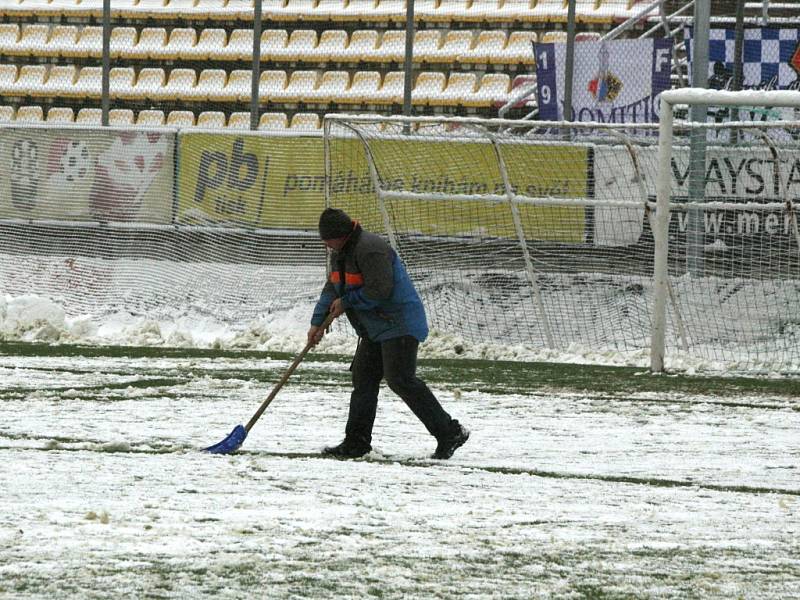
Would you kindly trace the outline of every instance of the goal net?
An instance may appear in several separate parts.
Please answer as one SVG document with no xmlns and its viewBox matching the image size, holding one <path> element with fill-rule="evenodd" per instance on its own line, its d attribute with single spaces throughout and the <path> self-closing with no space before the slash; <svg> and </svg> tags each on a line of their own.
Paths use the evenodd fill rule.
<svg viewBox="0 0 800 600">
<path fill-rule="evenodd" d="M 692 129 L 676 126 L 666 170 L 659 174 L 658 130 L 642 125 L 555 123 L 467 119 L 330 117 L 326 119 L 327 203 L 349 210 L 369 228 L 383 232 L 404 260 L 423 294 L 433 328 L 478 343 L 524 344 L 596 360 L 619 353 L 645 357 L 654 351 L 675 366 L 697 365 L 698 361 L 732 363 L 744 368 L 796 368 L 800 348 L 798 250 L 793 196 L 800 187 L 796 123 L 703 125 L 704 153 L 700 158 L 689 139 Z M 659 175 L 667 175 L 666 242 L 656 246 L 656 185 Z M 660 251 L 669 276 L 653 278 Z M 654 336 L 663 346 L 654 350 Z"/>
</svg>

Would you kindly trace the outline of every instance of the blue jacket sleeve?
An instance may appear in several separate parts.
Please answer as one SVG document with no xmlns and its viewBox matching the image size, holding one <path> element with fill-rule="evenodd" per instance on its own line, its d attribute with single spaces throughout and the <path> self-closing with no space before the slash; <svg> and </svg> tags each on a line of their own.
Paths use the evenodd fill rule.
<svg viewBox="0 0 800 600">
<path fill-rule="evenodd" d="M 320 326 L 324 321 L 330 306 L 336 296 L 333 286 L 330 282 L 326 282 L 314 309 L 311 321 L 312 326 Z"/>
</svg>

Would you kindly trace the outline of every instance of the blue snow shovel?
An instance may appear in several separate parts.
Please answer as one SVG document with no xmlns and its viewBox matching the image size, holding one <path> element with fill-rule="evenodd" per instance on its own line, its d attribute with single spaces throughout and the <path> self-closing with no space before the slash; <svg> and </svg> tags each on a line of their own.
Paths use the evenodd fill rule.
<svg viewBox="0 0 800 600">
<path fill-rule="evenodd" d="M 234 452 L 242 445 L 251 429 L 304 358 L 314 344 L 309 342 L 305 347 L 297 356 L 267 397 L 246 425 L 237 425 L 225 439 L 215 444 L 204 449 L 205 452 L 216 454 L 229 454 Z M 328 329 L 334 318 L 329 314 L 321 326 L 323 331 Z"/>
</svg>

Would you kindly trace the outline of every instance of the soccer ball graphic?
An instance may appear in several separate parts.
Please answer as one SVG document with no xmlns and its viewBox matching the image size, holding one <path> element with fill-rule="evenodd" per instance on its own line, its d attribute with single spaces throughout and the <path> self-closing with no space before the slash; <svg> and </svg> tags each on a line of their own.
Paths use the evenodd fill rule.
<svg viewBox="0 0 800 600">
<path fill-rule="evenodd" d="M 89 149 L 85 142 L 80 140 L 71 140 L 67 144 L 59 161 L 60 168 L 63 173 L 64 182 L 74 183 L 85 178 L 91 167 L 91 158 Z"/>
</svg>

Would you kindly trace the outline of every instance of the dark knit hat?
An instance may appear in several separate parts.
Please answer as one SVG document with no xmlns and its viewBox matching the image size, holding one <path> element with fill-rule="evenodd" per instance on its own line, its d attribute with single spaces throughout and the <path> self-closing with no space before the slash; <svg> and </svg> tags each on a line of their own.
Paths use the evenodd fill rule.
<svg viewBox="0 0 800 600">
<path fill-rule="evenodd" d="M 327 208 L 320 214 L 319 225 L 319 235 L 322 240 L 334 239 L 344 237 L 350 234 L 353 230 L 354 224 L 351 218 L 342 210 L 333 208 Z"/>
</svg>

